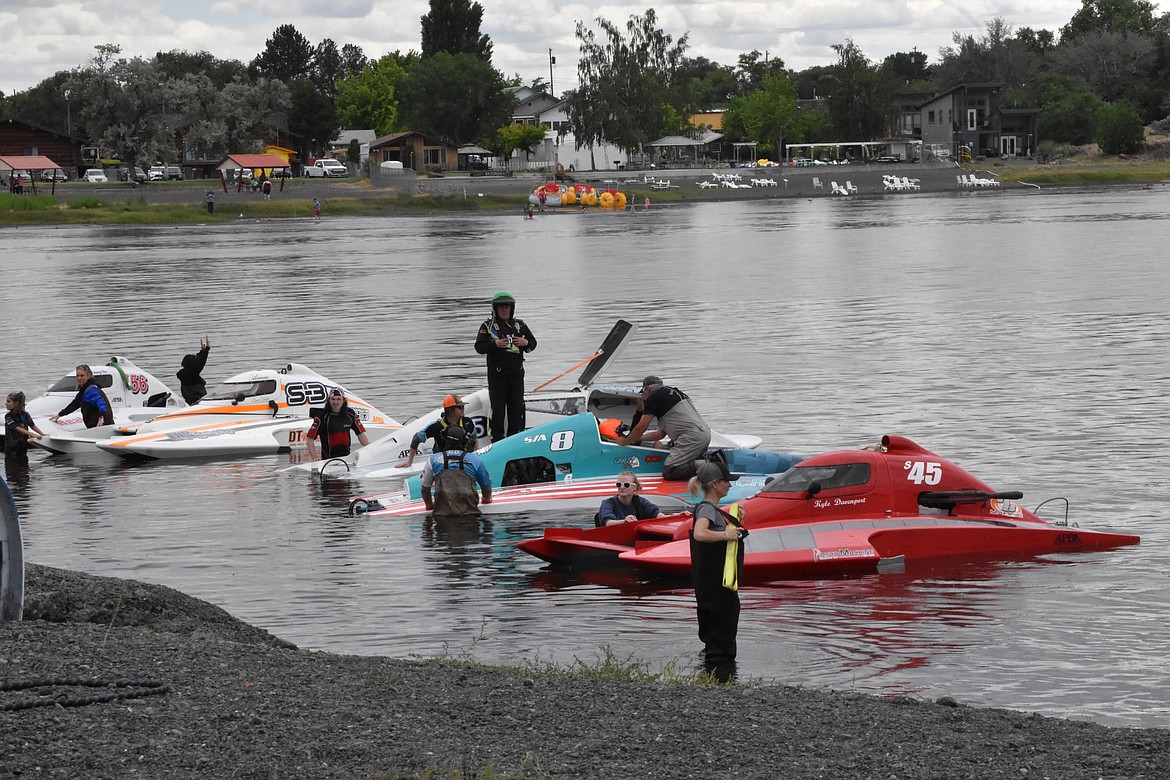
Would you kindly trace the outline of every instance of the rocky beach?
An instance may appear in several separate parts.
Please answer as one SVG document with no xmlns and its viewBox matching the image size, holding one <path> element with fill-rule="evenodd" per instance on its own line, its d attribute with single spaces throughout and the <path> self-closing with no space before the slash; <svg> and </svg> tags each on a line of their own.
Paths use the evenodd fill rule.
<svg viewBox="0 0 1170 780">
<path fill-rule="evenodd" d="M 886 698 L 745 681 L 730 686 L 658 681 L 604 681 L 605 675 L 481 667 L 452 659 L 410 661 L 306 651 L 235 619 L 217 607 L 165 587 L 35 566 L 29 566 L 24 621 L 0 625 L 0 766 L 5 777 L 166 778 L 649 778 L 731 777 L 742 778 L 1162 778 L 1170 776 L 1170 732 L 1158 729 L 1121 729 L 1006 710 L 973 708 L 947 697 L 932 701 L 904 697 Z M 129 690 L 154 694 L 70 707 L 86 697 Z M 96 688 L 64 683 L 71 678 L 135 684 L 127 688 Z"/>
</svg>

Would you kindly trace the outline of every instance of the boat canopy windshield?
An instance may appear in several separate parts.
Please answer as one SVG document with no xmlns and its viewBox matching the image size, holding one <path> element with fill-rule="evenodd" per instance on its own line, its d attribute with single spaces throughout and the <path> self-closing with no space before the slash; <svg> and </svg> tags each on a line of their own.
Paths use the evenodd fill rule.
<svg viewBox="0 0 1170 780">
<path fill-rule="evenodd" d="M 848 487 L 867 484 L 870 479 L 871 469 L 868 463 L 835 464 L 807 466 L 797 465 L 769 482 L 760 492 L 785 492 L 802 493 L 807 491 L 810 484 L 820 482 L 822 490 Z"/>
<path fill-rule="evenodd" d="M 246 382 L 226 382 L 221 384 L 202 399 L 203 401 L 216 400 L 235 400 L 241 393 L 245 398 L 261 395 L 268 395 L 276 393 L 276 379 L 271 379 Z"/>
<path fill-rule="evenodd" d="M 76 375 L 66 375 L 52 386 L 48 392 L 76 392 L 78 389 Z M 93 378 L 98 386 L 103 389 L 111 387 L 113 383 L 113 376 L 110 374 L 95 374 Z"/>
</svg>

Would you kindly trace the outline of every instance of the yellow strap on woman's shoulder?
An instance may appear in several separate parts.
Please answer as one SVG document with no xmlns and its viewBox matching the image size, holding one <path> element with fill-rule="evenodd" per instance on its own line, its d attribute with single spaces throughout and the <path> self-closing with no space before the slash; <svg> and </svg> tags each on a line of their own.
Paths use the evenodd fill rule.
<svg viewBox="0 0 1170 780">
<path fill-rule="evenodd" d="M 726 547 L 722 585 L 732 591 L 737 591 L 739 584 L 739 569 L 738 560 L 740 540 L 736 538 L 727 540 Z M 744 515 L 743 509 L 737 502 L 728 507 L 725 513 L 739 521 Z"/>
</svg>

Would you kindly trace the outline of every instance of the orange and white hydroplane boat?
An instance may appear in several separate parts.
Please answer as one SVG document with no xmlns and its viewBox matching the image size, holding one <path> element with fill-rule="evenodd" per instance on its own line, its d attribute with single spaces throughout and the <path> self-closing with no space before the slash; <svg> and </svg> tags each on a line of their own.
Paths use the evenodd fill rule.
<svg viewBox="0 0 1170 780">
<path fill-rule="evenodd" d="M 160 459 L 236 457 L 284 452 L 304 445 L 304 436 L 312 422 L 311 409 L 325 406 L 329 390 L 338 384 L 300 364 L 290 363 L 280 369 L 259 369 L 233 376 L 211 391 L 200 403 L 162 415 L 138 426 L 105 426 L 84 432 L 100 450 L 123 457 Z M 363 424 L 372 440 L 391 434 L 401 427 L 395 420 L 341 386 L 349 405 Z"/>
</svg>

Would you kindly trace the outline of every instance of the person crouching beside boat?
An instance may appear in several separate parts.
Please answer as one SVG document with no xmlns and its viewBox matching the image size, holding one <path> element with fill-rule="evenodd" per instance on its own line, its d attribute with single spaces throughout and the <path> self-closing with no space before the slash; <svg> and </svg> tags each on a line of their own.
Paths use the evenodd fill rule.
<svg viewBox="0 0 1170 780">
<path fill-rule="evenodd" d="M 482 503 L 487 504 L 492 501 L 492 486 L 490 473 L 480 457 L 474 452 L 466 451 L 468 435 L 462 427 L 449 426 L 436 444 L 437 451 L 428 459 L 420 478 L 422 496 L 425 507 L 437 517 L 479 516 L 479 496 L 476 489 L 477 483 L 482 494 Z"/>
<path fill-rule="evenodd" d="M 740 607 L 738 583 L 743 570 L 744 552 L 740 538 L 747 535 L 736 517 L 718 508 L 719 501 L 730 491 L 730 475 L 724 463 L 705 462 L 698 468 L 696 476 L 689 483 L 691 493 L 703 499 L 694 507 L 692 528 L 689 535 L 693 582 L 697 606 L 698 634 L 703 643 L 706 671 L 713 674 L 722 682 L 728 682 L 735 674 L 736 642 Z"/>
<path fill-rule="evenodd" d="M 642 487 L 636 475 L 630 471 L 623 471 L 616 480 L 617 495 L 606 499 L 602 502 L 600 510 L 595 516 L 595 525 L 599 527 L 659 517 L 660 508 L 652 502 L 636 494 Z"/>
<path fill-rule="evenodd" d="M 109 399 L 98 385 L 89 366 L 85 364 L 76 366 L 76 376 L 78 391 L 74 399 L 63 409 L 58 414 L 49 416 L 50 421 L 55 422 L 61 417 L 80 409 L 86 428 L 93 428 L 102 425 L 114 425 L 114 420 Z"/>
<path fill-rule="evenodd" d="M 398 465 L 403 468 L 411 466 L 423 442 L 429 439 L 434 440 L 433 451 L 437 452 L 441 450 L 439 443 L 445 432 L 451 426 L 462 427 L 467 434 L 465 449 L 470 453 L 478 449 L 478 439 L 476 435 L 474 422 L 465 417 L 465 405 L 461 396 L 454 394 L 446 396 L 443 402 L 443 412 L 439 419 L 417 433 L 412 438 L 407 459 Z"/>
<path fill-rule="evenodd" d="M 321 443 L 321 458 L 326 459 L 344 457 L 350 454 L 351 446 L 351 434 L 356 432 L 359 442 L 364 446 L 368 446 L 370 442 L 363 426 L 353 409 L 349 406 L 341 387 L 330 388 L 326 407 L 309 411 L 314 420 L 304 438 L 308 449 L 310 461 L 319 460 L 315 440 L 319 438 Z"/>
<path fill-rule="evenodd" d="M 643 380 L 642 392 L 629 434 L 617 440 L 620 445 L 635 445 L 659 440 L 666 436 L 671 438 L 670 452 L 663 465 L 662 477 L 672 480 L 686 480 L 696 475 L 697 462 L 704 457 L 711 440 L 711 431 L 688 396 L 677 388 L 665 386 L 659 377 L 651 375 Z M 648 431 L 650 420 L 658 418 L 658 430 Z"/>
</svg>

